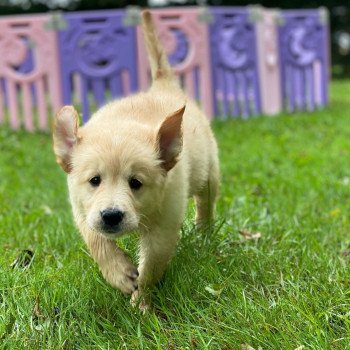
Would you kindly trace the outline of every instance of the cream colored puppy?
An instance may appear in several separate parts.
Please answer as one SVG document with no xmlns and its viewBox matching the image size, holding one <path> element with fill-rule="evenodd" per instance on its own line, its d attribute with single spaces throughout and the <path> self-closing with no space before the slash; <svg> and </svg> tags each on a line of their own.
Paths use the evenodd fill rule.
<svg viewBox="0 0 350 350">
<path fill-rule="evenodd" d="M 218 190 L 219 174 L 217 147 L 207 119 L 196 104 L 185 96 L 172 72 L 166 56 L 157 38 L 150 13 L 144 10 L 142 17 L 142 24 L 150 60 L 153 82 L 149 91 L 109 103 L 97 111 L 85 125 L 79 128 L 77 111 L 71 106 L 64 106 L 55 117 L 53 134 L 54 150 L 58 163 L 68 175 L 68 187 L 75 221 L 94 259 L 97 263 L 104 277 L 113 287 L 118 288 L 124 293 L 137 295 L 160 279 L 175 249 L 186 210 L 188 198 L 194 196 L 196 203 L 196 224 L 209 226 L 214 218 L 215 202 Z M 131 231 L 140 231 L 139 265 L 138 270 L 122 250 L 115 244 L 115 239 Z"/>
</svg>

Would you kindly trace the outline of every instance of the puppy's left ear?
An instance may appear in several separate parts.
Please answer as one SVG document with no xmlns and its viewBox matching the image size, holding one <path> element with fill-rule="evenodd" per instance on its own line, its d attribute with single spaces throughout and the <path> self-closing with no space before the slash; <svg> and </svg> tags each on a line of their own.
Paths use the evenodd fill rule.
<svg viewBox="0 0 350 350">
<path fill-rule="evenodd" d="M 161 166 L 167 171 L 171 170 L 174 167 L 178 160 L 178 157 L 182 150 L 182 145 L 183 141 L 182 136 L 182 123 L 184 111 L 186 106 L 184 105 L 183 107 L 172 114 L 165 119 L 162 124 L 158 132 L 157 139 L 159 150 L 160 158 L 162 162 Z"/>
<path fill-rule="evenodd" d="M 64 106 L 57 114 L 54 119 L 53 132 L 54 151 L 56 156 L 57 163 L 60 165 L 65 172 L 70 173 L 72 169 L 71 162 L 71 154 L 75 145 L 76 145 L 78 139 L 77 135 L 78 127 L 78 114 L 73 106 Z"/>
</svg>

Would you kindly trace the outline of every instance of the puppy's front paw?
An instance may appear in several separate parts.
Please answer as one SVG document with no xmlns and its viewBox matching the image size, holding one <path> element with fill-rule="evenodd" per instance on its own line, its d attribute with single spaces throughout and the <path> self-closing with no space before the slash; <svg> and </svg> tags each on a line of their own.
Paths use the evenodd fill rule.
<svg viewBox="0 0 350 350">
<path fill-rule="evenodd" d="M 135 266 L 127 259 L 123 259 L 123 261 L 119 261 L 116 263 L 112 264 L 105 268 L 100 270 L 106 280 L 111 286 L 120 290 L 125 294 L 131 294 L 138 289 L 138 284 L 137 279 L 139 274 Z"/>
<path fill-rule="evenodd" d="M 150 302 L 148 297 L 144 294 L 143 294 L 138 290 L 137 290 L 133 292 L 131 297 L 130 302 L 133 307 L 138 307 L 142 314 L 145 314 L 150 308 Z"/>
</svg>

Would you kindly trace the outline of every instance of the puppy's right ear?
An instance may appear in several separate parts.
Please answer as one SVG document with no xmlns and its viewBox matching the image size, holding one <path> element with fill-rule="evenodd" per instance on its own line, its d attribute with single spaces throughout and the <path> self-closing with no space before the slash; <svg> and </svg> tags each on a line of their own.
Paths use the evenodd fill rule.
<svg viewBox="0 0 350 350">
<path fill-rule="evenodd" d="M 157 138 L 160 156 L 160 160 L 162 161 L 162 168 L 168 171 L 172 169 L 176 164 L 178 160 L 179 155 L 182 150 L 183 141 L 182 134 L 182 124 L 183 116 L 186 106 L 184 106 L 170 115 L 164 120 L 159 129 Z"/>
<path fill-rule="evenodd" d="M 73 106 L 64 106 L 57 114 L 54 119 L 53 132 L 53 136 L 54 150 L 56 157 L 57 163 L 61 166 L 64 171 L 68 173 L 72 170 L 71 161 L 71 155 L 73 148 L 77 142 L 78 120 L 78 114 Z"/>
</svg>

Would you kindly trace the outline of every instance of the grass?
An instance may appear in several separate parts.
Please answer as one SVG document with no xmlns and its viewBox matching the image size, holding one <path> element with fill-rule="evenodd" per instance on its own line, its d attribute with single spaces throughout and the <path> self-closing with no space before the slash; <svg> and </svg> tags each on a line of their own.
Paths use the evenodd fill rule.
<svg viewBox="0 0 350 350">
<path fill-rule="evenodd" d="M 182 232 L 183 238 L 162 282 L 153 293 L 154 311 L 142 316 L 128 304 L 128 300 L 105 283 L 88 254 L 72 222 L 64 175 L 55 164 L 49 135 L 13 132 L 3 127 L 0 131 L 0 349 L 241 349 L 243 343 L 255 349 L 350 349 L 350 174 L 350 82 L 333 82 L 332 87 L 332 105 L 325 110 L 309 114 L 301 113 L 253 119 L 247 121 L 235 120 L 213 123 L 220 147 L 222 176 L 221 196 L 218 205 L 218 230 L 210 236 L 202 236 L 191 227 L 192 206 Z M 123 247 L 134 252 L 136 241 L 133 236 L 122 240 Z M 27 249 L 34 252 L 34 257 L 26 262 L 15 260 Z M 246 239 L 239 230 L 247 230 L 246 234 L 260 232 L 261 239 Z"/>
</svg>

